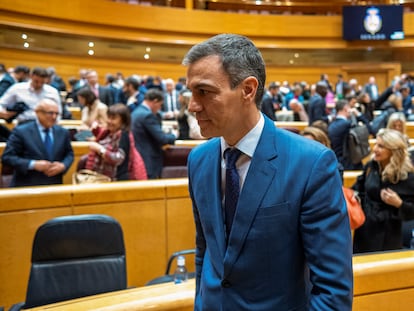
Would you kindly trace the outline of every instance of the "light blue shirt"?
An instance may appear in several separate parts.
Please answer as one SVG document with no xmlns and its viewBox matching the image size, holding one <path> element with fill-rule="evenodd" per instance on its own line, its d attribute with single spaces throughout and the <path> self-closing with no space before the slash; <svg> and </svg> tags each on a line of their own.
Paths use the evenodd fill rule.
<svg viewBox="0 0 414 311">
<path fill-rule="evenodd" d="M 260 118 L 257 124 L 234 146 L 229 146 L 222 136 L 221 139 L 221 159 L 222 157 L 221 166 L 221 175 L 223 199 L 224 201 L 225 185 L 225 173 L 226 165 L 224 156 L 224 152 L 227 148 L 232 147 L 239 149 L 242 153 L 238 160 L 237 159 L 236 165 L 240 180 L 240 188 L 242 189 L 248 170 L 250 166 L 251 160 L 257 146 L 264 127 L 264 118 L 261 112 L 260 114 Z"/>
</svg>

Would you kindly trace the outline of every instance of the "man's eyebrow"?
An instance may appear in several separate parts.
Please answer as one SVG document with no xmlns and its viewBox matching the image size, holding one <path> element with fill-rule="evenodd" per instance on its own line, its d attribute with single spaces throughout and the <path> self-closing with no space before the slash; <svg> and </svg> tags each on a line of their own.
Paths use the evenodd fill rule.
<svg viewBox="0 0 414 311">
<path fill-rule="evenodd" d="M 198 83 L 197 83 L 191 87 L 192 89 L 203 88 L 207 87 L 210 88 L 215 88 L 215 86 L 214 85 L 202 82 Z"/>
</svg>

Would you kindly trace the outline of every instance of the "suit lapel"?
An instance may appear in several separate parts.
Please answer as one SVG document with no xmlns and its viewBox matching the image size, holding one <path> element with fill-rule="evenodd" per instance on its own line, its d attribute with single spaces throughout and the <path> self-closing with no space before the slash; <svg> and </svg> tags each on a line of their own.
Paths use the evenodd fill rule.
<svg viewBox="0 0 414 311">
<path fill-rule="evenodd" d="M 203 186 L 202 194 L 203 198 L 202 203 L 206 207 L 201 210 L 208 215 L 204 215 L 204 219 L 208 219 L 208 222 L 205 222 L 205 232 L 211 232 L 205 237 L 208 239 L 208 243 L 212 258 L 224 258 L 225 248 L 225 240 L 224 225 L 223 212 L 221 198 L 221 163 L 220 140 L 216 139 L 210 150 L 206 155 L 204 168 L 201 175 L 200 182 Z M 219 271 L 223 269 L 217 265 L 215 268 Z M 217 261 L 213 261 L 214 264 Z"/>
<path fill-rule="evenodd" d="M 53 141 L 52 148 L 52 160 L 56 159 L 55 158 L 56 151 L 57 145 L 58 140 L 56 138 L 62 133 L 58 133 L 56 125 L 55 127 L 54 125 L 51 129 L 53 137 L 52 143 Z"/>
<path fill-rule="evenodd" d="M 274 134 L 275 129 L 274 124 L 266 119 L 265 126 L 254 154 L 249 168 L 243 188 L 241 192 L 234 220 L 224 261 L 225 271 L 225 277 L 231 270 L 226 271 L 226 267 L 230 268 L 238 257 L 256 215 L 257 211 L 264 196 L 268 191 L 268 189 L 275 177 L 276 173 L 276 168 L 273 160 L 277 157 L 277 153 Z M 260 186 L 257 185 L 259 181 Z"/>
<path fill-rule="evenodd" d="M 33 139 L 33 142 L 35 146 L 38 146 L 39 150 L 43 156 L 41 157 L 45 159 L 47 158 L 47 153 L 45 145 L 38 128 L 37 122 L 36 121 L 32 121 L 34 122 L 31 122 L 31 127 L 30 129 L 32 133 L 32 135 L 30 135 L 31 139 Z"/>
</svg>

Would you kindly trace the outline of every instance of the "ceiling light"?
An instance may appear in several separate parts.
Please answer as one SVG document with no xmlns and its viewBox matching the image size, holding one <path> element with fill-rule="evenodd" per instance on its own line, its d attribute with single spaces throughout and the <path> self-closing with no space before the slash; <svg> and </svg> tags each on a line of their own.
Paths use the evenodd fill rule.
<svg viewBox="0 0 414 311">
<path fill-rule="evenodd" d="M 90 49 L 88 52 L 89 55 L 94 55 L 94 50 Z"/>
<path fill-rule="evenodd" d="M 150 57 L 150 55 L 146 53 L 145 55 L 144 53 L 144 59 L 148 60 Z"/>
<path fill-rule="evenodd" d="M 94 47 L 94 42 L 89 42 L 88 45 L 90 47 Z"/>
<path fill-rule="evenodd" d="M 26 40 L 28 38 L 27 34 L 24 34 L 24 32 L 21 36 L 22 39 Z"/>
<path fill-rule="evenodd" d="M 294 56 L 295 58 L 299 58 L 299 53 L 295 53 Z"/>
<path fill-rule="evenodd" d="M 23 46 L 26 48 L 27 48 L 31 45 L 27 42 L 24 42 Z"/>
<path fill-rule="evenodd" d="M 148 54 L 151 50 L 151 48 L 150 47 L 146 47 L 146 51 Z"/>
</svg>

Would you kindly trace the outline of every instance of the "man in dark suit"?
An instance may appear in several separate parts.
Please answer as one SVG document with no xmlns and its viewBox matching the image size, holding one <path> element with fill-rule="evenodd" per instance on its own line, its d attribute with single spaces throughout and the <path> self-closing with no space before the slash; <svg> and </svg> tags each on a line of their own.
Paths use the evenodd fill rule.
<svg viewBox="0 0 414 311">
<path fill-rule="evenodd" d="M 325 82 L 321 81 L 316 84 L 316 91 L 314 95 L 310 99 L 309 105 L 308 107 L 309 125 L 316 121 L 321 120 L 327 123 L 328 125 L 332 118 L 332 117 L 327 114 L 326 107 L 326 102 L 325 98 L 327 94 L 328 88 Z"/>
<path fill-rule="evenodd" d="M 364 87 L 364 91 L 369 94 L 370 98 L 372 101 L 376 101 L 377 100 L 379 96 L 379 92 L 378 87 L 376 83 L 376 80 L 374 76 L 370 76 L 368 82 Z"/>
<path fill-rule="evenodd" d="M 59 184 L 63 184 L 63 176 L 70 167 L 73 161 L 74 157 L 69 134 L 67 130 L 56 124 L 56 122 L 59 111 L 57 103 L 50 99 L 42 99 L 35 108 L 36 120 L 15 127 L 8 141 L 2 157 L 2 164 L 13 167 L 14 171 L 11 187 L 42 185 Z"/>
<path fill-rule="evenodd" d="M 109 106 L 113 105 L 114 101 L 114 99 L 111 90 L 107 87 L 99 85 L 98 80 L 98 75 L 96 71 L 92 70 L 87 73 L 86 79 L 87 77 L 88 84 L 91 89 L 99 99 L 102 102 L 108 106 Z"/>
<path fill-rule="evenodd" d="M 328 134 L 331 144 L 331 148 L 335 153 L 338 160 L 341 164 L 345 170 L 362 170 L 362 163 L 353 164 L 349 156 L 344 149 L 344 144 L 349 134 L 352 125 L 350 119 L 352 114 L 353 114 L 357 122 L 361 122 L 367 125 L 367 126 L 370 131 L 370 126 L 368 121 L 363 114 L 356 109 L 352 109 L 347 99 L 338 100 L 335 106 L 336 114 L 336 118 L 329 124 L 328 129 Z"/>
<path fill-rule="evenodd" d="M 222 34 L 194 46 L 184 58 L 183 64 L 187 65 L 187 86 L 193 93 L 188 110 L 195 113 L 203 136 L 212 138 L 193 149 L 189 156 L 189 190 L 192 201 L 196 228 L 196 283 L 195 310 L 352 310 L 352 243 L 348 216 L 342 193 L 341 182 L 334 153 L 323 145 L 276 127 L 273 122 L 260 112 L 260 102 L 263 95 L 266 73 L 263 59 L 259 51 L 249 39 L 238 35 Z M 228 157 L 241 153 L 237 161 L 227 165 Z"/>
<path fill-rule="evenodd" d="M 261 106 L 261 110 L 265 115 L 271 119 L 271 120 L 276 121 L 276 111 L 280 110 L 283 100 L 279 92 L 279 84 L 275 83 L 276 82 L 271 82 L 269 85 L 268 90 L 264 95 L 262 99 Z"/>
<path fill-rule="evenodd" d="M 5 93 L 8 88 L 14 84 L 19 82 L 23 82 L 26 80 L 30 73 L 30 69 L 26 66 L 21 65 L 17 66 L 14 68 L 12 73 L 8 73 L 4 65 L 0 63 L 0 77 L 3 76 L 0 79 L 0 97 Z"/>
<path fill-rule="evenodd" d="M 179 93 L 175 88 L 175 83 L 173 79 L 170 78 L 165 80 L 165 88 L 163 105 L 161 109 L 161 114 L 163 119 L 166 120 L 175 120 L 179 112 L 180 108 L 180 104 L 178 98 Z"/>
<path fill-rule="evenodd" d="M 164 133 L 162 129 L 161 118 L 159 111 L 161 108 L 163 101 L 163 92 L 154 88 L 147 91 L 145 95 L 144 100 L 133 112 L 131 117 L 132 130 L 135 141 L 135 145 L 142 157 L 144 161 L 148 177 L 150 179 L 160 178 L 163 166 L 163 151 L 162 147 L 165 145 L 174 143 L 178 134 L 174 135 L 173 133 Z"/>
</svg>

